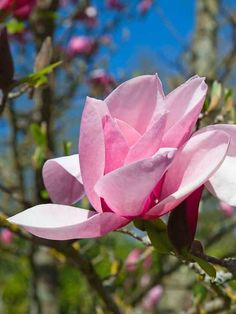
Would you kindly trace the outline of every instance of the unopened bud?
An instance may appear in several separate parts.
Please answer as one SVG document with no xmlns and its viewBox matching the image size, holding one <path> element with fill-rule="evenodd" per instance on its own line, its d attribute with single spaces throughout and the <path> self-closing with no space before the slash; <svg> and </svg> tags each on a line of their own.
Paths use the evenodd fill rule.
<svg viewBox="0 0 236 314">
<path fill-rule="evenodd" d="M 14 71 L 14 66 L 12 57 L 9 45 L 7 32 L 6 28 L 3 28 L 0 32 L 0 89 L 5 90 L 8 88 L 13 81 Z"/>
</svg>

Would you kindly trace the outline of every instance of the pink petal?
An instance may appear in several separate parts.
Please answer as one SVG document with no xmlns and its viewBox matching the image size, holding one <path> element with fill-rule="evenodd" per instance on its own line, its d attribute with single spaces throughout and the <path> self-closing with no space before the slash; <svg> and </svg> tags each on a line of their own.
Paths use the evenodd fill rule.
<svg viewBox="0 0 236 314">
<path fill-rule="evenodd" d="M 114 119 L 119 127 L 121 132 L 125 139 L 129 147 L 133 145 L 140 139 L 141 135 L 132 127 L 125 122 L 121 120 L 117 119 Z"/>
<path fill-rule="evenodd" d="M 81 172 L 82 177 L 85 191 L 90 201 L 93 206 L 98 212 L 102 211 L 100 199 L 94 190 L 94 186 L 98 180 L 102 177 L 104 173 L 105 163 L 105 147 L 103 129 L 102 120 L 105 115 L 109 115 L 109 113 L 105 102 L 91 98 L 87 98 L 81 121 L 80 135 L 79 148 L 79 153 Z"/>
<path fill-rule="evenodd" d="M 217 171 L 211 176 L 209 180 L 206 184 L 207 189 L 214 195 L 221 200 L 227 203 L 232 206 L 236 206 L 236 125 L 230 125 L 222 124 L 220 125 L 213 125 L 203 129 L 199 131 L 201 132 L 204 130 L 217 130 L 226 132 L 230 137 L 230 144 L 228 152 L 226 157 L 221 165 Z"/>
<path fill-rule="evenodd" d="M 186 197 L 205 183 L 220 166 L 226 155 L 230 138 L 226 133 L 219 131 L 207 131 L 192 137 L 181 149 L 179 149 L 174 160 L 166 174 L 163 184 L 160 203 L 155 206 L 146 214 L 146 218 L 152 218 L 157 217 L 166 213 L 180 204 Z"/>
<path fill-rule="evenodd" d="M 145 76 L 140 76 L 127 81 L 116 88 L 105 100 L 111 113 L 112 117 L 117 118 L 125 122 L 135 128 L 138 132 L 142 134 L 146 129 L 150 121 L 156 107 L 157 101 L 157 96 L 161 85 L 159 82 L 159 78 L 155 75 L 147 75 Z"/>
<path fill-rule="evenodd" d="M 28 209 L 8 219 L 9 222 L 23 226 L 26 230 L 34 235 L 47 239 L 58 240 L 65 240 L 81 238 L 89 238 L 102 236 L 121 227 L 130 221 L 113 213 L 98 213 L 83 209 L 64 205 L 50 204 L 43 204 Z"/>
<path fill-rule="evenodd" d="M 99 196 L 103 198 L 108 206 L 116 213 L 122 216 L 133 217 L 141 215 L 144 209 L 145 201 L 151 192 L 163 175 L 169 166 L 174 156 L 174 152 L 173 149 L 166 149 L 150 158 L 145 159 L 128 165 L 109 173 L 100 179 L 95 186 L 95 190 Z"/>
<path fill-rule="evenodd" d="M 129 163 L 149 157 L 150 157 L 156 153 L 160 147 L 161 142 L 162 142 L 166 121 L 166 115 L 163 115 L 160 119 L 153 123 L 153 124 L 150 129 L 146 131 L 136 144 L 131 147 L 125 161 L 125 164 L 129 164 Z"/>
<path fill-rule="evenodd" d="M 123 166 L 125 158 L 127 154 L 129 149 L 128 145 L 119 128 L 116 122 L 112 120 L 111 116 L 106 116 L 104 120 L 104 127 L 105 149 L 105 173 L 111 172 L 111 171 Z"/>
<path fill-rule="evenodd" d="M 199 77 L 195 76 L 182 85 L 177 88 L 169 94 L 165 98 L 166 108 L 169 112 L 168 117 L 166 128 L 166 133 L 163 140 L 163 145 L 171 147 L 178 147 L 184 143 L 188 139 L 192 132 L 202 108 L 205 98 L 207 90 L 207 86 L 204 81 L 204 78 Z"/>
<path fill-rule="evenodd" d="M 71 204 L 75 203 L 84 196 L 84 190 L 81 176 L 80 171 L 79 158 L 78 154 L 69 156 L 57 158 L 48 160 L 44 165 L 43 169 L 43 173 L 44 183 L 47 190 L 51 199 L 54 203 L 57 202 L 61 204 Z"/>
</svg>

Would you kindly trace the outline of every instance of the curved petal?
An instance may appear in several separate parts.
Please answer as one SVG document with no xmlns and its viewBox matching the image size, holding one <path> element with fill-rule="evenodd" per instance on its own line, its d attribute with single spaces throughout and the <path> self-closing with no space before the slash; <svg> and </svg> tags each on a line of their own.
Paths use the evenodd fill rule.
<svg viewBox="0 0 236 314">
<path fill-rule="evenodd" d="M 111 172 L 111 171 L 120 167 L 123 166 L 125 158 L 129 150 L 128 144 L 127 143 L 120 130 L 116 122 L 109 116 L 105 116 L 104 123 L 104 128 L 105 150 L 105 173 Z"/>
<path fill-rule="evenodd" d="M 157 104 L 157 97 L 158 93 L 163 93 L 162 91 L 161 84 L 157 75 L 147 75 L 134 78 L 125 82 L 116 88 L 105 100 L 108 106 L 110 112 L 113 118 L 117 118 L 124 121 L 131 126 L 136 129 L 139 133 L 143 134 L 147 127 L 152 117 Z"/>
<path fill-rule="evenodd" d="M 153 123 L 153 124 L 150 129 L 146 131 L 143 135 L 138 141 L 138 142 L 131 147 L 125 160 L 125 164 L 128 164 L 136 161 L 139 160 L 150 157 L 156 153 L 160 147 L 160 146 L 162 142 L 166 121 L 166 116 L 168 115 L 163 115 L 160 119 Z"/>
<path fill-rule="evenodd" d="M 141 137 L 140 133 L 139 133 L 132 127 L 125 122 L 121 120 L 117 119 L 114 119 L 119 127 L 119 128 L 127 143 L 129 147 L 130 147 L 136 143 L 140 138 Z"/>
<path fill-rule="evenodd" d="M 79 157 L 80 161 L 81 173 L 85 191 L 90 201 L 93 206 L 98 212 L 102 212 L 101 204 L 100 199 L 94 190 L 94 186 L 98 180 L 102 177 L 104 173 L 105 163 L 105 147 L 103 129 L 102 120 L 105 115 L 110 115 L 105 102 L 91 98 L 87 98 L 84 111 L 82 117 L 80 130 L 79 151 Z"/>
<path fill-rule="evenodd" d="M 224 124 L 220 125 L 213 125 L 205 128 L 199 131 L 206 130 L 220 130 L 225 132 L 231 137 L 230 144 L 227 155 L 223 162 L 217 171 L 211 176 L 209 180 L 206 184 L 207 189 L 214 195 L 221 200 L 227 203 L 232 206 L 236 206 L 236 125 L 228 125 Z"/>
<path fill-rule="evenodd" d="M 146 218 L 152 218 L 160 216 L 166 213 L 180 204 L 186 197 L 205 183 L 220 166 L 226 155 L 230 139 L 226 133 L 219 131 L 208 131 L 191 137 L 190 140 L 180 149 L 179 149 L 174 160 L 166 174 L 163 184 L 160 203 L 155 206 L 146 214 Z"/>
<path fill-rule="evenodd" d="M 84 190 L 81 176 L 80 171 L 79 158 L 78 154 L 69 156 L 63 157 L 47 160 L 43 167 L 43 177 L 45 186 L 47 190 L 52 201 L 55 203 L 57 202 L 61 204 L 73 204 L 75 203 L 84 196 Z"/>
<path fill-rule="evenodd" d="M 207 91 L 207 86 L 204 81 L 204 78 L 199 77 L 195 76 L 183 84 L 167 95 L 165 100 L 166 106 L 166 110 L 169 111 L 166 127 L 166 133 L 163 140 L 163 145 L 170 147 L 179 147 L 188 139 L 192 132 L 202 108 L 205 98 Z"/>
<path fill-rule="evenodd" d="M 174 156 L 175 150 L 169 148 L 158 153 L 152 157 L 128 165 L 109 173 L 100 179 L 95 186 L 95 190 L 100 197 L 104 198 L 106 203 L 113 211 L 119 215 L 129 217 L 133 217 L 141 215 L 144 209 L 145 201 L 151 192 L 170 165 Z"/>
<path fill-rule="evenodd" d="M 50 204 L 43 204 L 28 209 L 8 219 L 9 222 L 23 226 L 26 230 L 34 235 L 44 238 L 54 240 L 65 240 L 81 238 L 87 238 L 100 237 L 129 223 L 130 221 L 113 213 L 99 213 L 79 208 L 64 205 Z"/>
</svg>

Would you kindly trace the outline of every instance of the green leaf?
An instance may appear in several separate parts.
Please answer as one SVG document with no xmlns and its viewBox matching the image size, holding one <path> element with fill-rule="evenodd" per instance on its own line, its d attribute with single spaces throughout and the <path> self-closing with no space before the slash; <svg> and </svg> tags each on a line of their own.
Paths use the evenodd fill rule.
<svg viewBox="0 0 236 314">
<path fill-rule="evenodd" d="M 41 190 L 40 193 L 40 197 L 45 200 L 47 200 L 49 197 L 49 195 L 47 191 L 45 190 Z"/>
<path fill-rule="evenodd" d="M 45 158 L 45 149 L 42 147 L 38 147 L 40 146 L 36 147 L 34 154 L 32 158 L 33 163 L 36 169 L 40 169 L 42 166 L 44 162 Z"/>
<path fill-rule="evenodd" d="M 190 257 L 211 277 L 215 278 L 216 276 L 216 271 L 213 265 L 212 265 L 206 261 L 198 257 L 191 254 L 189 254 Z"/>
<path fill-rule="evenodd" d="M 140 219 L 137 219 L 133 221 L 133 223 L 136 228 L 142 230 L 140 231 L 145 231 L 146 230 L 145 227 L 146 229 L 145 225 L 145 221 Z"/>
<path fill-rule="evenodd" d="M 150 240 L 152 244 L 158 252 L 158 253 L 163 254 L 170 254 L 173 250 L 173 249 L 168 237 L 166 224 L 160 219 L 153 221 L 146 221 L 145 224 L 146 230 Z"/>
<path fill-rule="evenodd" d="M 27 83 L 33 87 L 38 87 L 46 83 L 48 79 L 47 80 L 47 75 L 51 73 L 55 68 L 62 64 L 62 61 L 58 61 L 58 62 L 51 64 L 39 71 L 35 73 L 30 74 L 26 77 L 25 77 L 18 81 L 16 83 L 13 87 L 15 87 L 19 85 Z"/>
<path fill-rule="evenodd" d="M 30 127 L 30 131 L 36 145 L 41 146 L 45 146 L 47 143 L 46 132 L 46 128 L 44 124 L 41 125 L 41 126 L 35 123 L 32 123 Z"/>
<path fill-rule="evenodd" d="M 63 143 L 64 153 L 66 156 L 70 155 L 72 144 L 72 142 L 68 141 L 64 141 Z"/>
<path fill-rule="evenodd" d="M 7 29 L 9 34 L 13 34 L 18 33 L 24 30 L 25 26 L 24 22 L 14 19 L 11 19 L 6 25 Z"/>
</svg>

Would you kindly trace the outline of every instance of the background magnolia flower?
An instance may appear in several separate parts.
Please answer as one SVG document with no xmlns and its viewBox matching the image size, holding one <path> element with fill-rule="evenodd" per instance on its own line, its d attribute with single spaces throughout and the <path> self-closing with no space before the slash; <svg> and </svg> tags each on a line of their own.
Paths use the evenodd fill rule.
<svg viewBox="0 0 236 314">
<path fill-rule="evenodd" d="M 131 272 L 135 271 L 139 262 L 141 262 L 142 265 L 144 269 L 148 269 L 151 267 L 152 263 L 152 256 L 149 254 L 146 256 L 141 257 L 144 253 L 144 251 L 140 249 L 136 248 L 131 251 L 127 257 L 125 263 L 126 270 Z"/>
<path fill-rule="evenodd" d="M 134 219 L 155 219 L 171 211 L 184 201 L 189 225 L 193 236 L 195 231 L 201 188 L 204 184 L 215 196 L 231 205 L 236 205 L 236 125 L 213 125 L 192 133 L 205 99 L 207 88 L 203 78 L 195 76 L 166 96 L 163 92 L 161 83 L 157 75 L 147 75 L 134 78 L 118 86 L 104 101 L 91 98 L 87 98 L 81 121 L 79 145 L 79 155 L 75 155 L 48 160 L 43 167 L 44 182 L 52 201 L 60 204 L 43 204 L 31 208 L 10 218 L 9 221 L 24 226 L 27 231 L 44 238 L 63 240 L 67 239 L 97 237 L 122 227 Z M 85 193 L 95 211 L 87 210 L 69 205 L 76 203 Z"/>
<path fill-rule="evenodd" d="M 150 9 L 153 4 L 153 0 L 142 0 L 138 5 L 138 9 L 140 13 L 144 14 L 145 13 Z"/>
<path fill-rule="evenodd" d="M 13 239 L 13 233 L 9 230 L 4 228 L 4 230 L 3 228 L 0 232 L 0 238 L 1 242 L 7 245 L 11 243 Z"/>
<path fill-rule="evenodd" d="M 231 217 L 234 213 L 234 207 L 226 203 L 221 201 L 219 204 L 220 206 L 220 210 L 226 215 L 224 216 Z"/>
<path fill-rule="evenodd" d="M 0 0 L 0 10 L 6 13 L 12 13 L 13 15 L 14 16 L 21 19 L 27 19 L 29 16 L 35 5 L 37 0 Z"/>
<path fill-rule="evenodd" d="M 78 54 L 91 54 L 96 48 L 96 44 L 94 39 L 86 36 L 73 36 L 69 42 L 68 47 L 68 51 L 69 55 L 74 56 Z"/>
<path fill-rule="evenodd" d="M 163 290 L 162 286 L 158 285 L 150 289 L 144 297 L 142 303 L 142 305 L 143 309 L 148 310 L 148 311 L 153 309 L 156 305 L 158 301 L 159 301 L 163 294 Z"/>
</svg>

